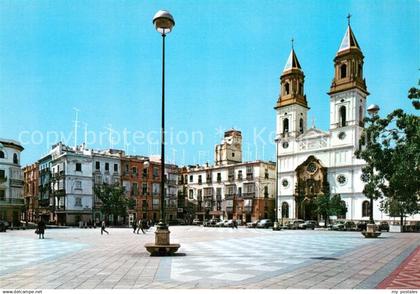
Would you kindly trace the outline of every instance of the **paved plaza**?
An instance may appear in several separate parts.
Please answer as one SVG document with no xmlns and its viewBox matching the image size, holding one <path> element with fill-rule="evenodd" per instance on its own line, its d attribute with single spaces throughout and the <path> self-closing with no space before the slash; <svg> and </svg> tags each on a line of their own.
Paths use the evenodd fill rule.
<svg viewBox="0 0 420 294">
<path fill-rule="evenodd" d="M 100 229 L 51 229 L 46 231 L 46 238 L 40 241 L 32 230 L 20 231 L 10 231 L 0 234 L 0 288 L 92 289 L 97 288 L 115 289 L 148 288 L 178 288 L 185 289 L 200 288 L 204 289 L 223 288 L 253 289 L 282 288 L 367 288 L 372 289 L 384 284 L 384 280 L 390 279 L 391 275 L 420 246 L 420 234 L 410 233 L 401 234 L 383 233 L 379 239 L 366 239 L 358 232 L 304 231 L 278 231 L 255 229 L 208 228 L 189 226 L 171 226 L 171 242 L 182 244 L 178 255 L 171 257 L 150 257 L 146 252 L 143 244 L 154 241 L 154 227 L 145 234 L 133 234 L 131 229 L 119 228 L 109 228 L 110 235 L 100 235 Z M 409 263 L 412 268 L 420 268 L 419 259 L 411 258 Z M 420 277 L 414 272 L 409 282 Z"/>
</svg>

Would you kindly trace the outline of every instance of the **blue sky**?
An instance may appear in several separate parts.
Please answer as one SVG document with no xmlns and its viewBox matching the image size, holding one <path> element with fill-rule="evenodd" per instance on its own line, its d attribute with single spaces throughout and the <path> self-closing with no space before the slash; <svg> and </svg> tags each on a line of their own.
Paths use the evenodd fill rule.
<svg viewBox="0 0 420 294">
<path fill-rule="evenodd" d="M 12 1 L 2 0 L 0 6 L 0 138 L 21 139 L 25 148 L 22 158 L 23 164 L 31 163 L 47 152 L 56 134 L 63 134 L 63 139 L 72 145 L 75 114 L 74 108 L 80 109 L 77 143 L 83 143 L 85 125 L 98 138 L 88 146 L 103 149 L 111 147 L 127 149 L 128 153 L 146 155 L 159 153 L 161 74 L 161 36 L 153 29 L 152 18 L 156 11 L 167 8 L 177 21 L 173 32 L 167 36 L 166 73 L 166 127 L 174 140 L 167 145 L 167 158 L 179 164 L 213 162 L 213 146 L 222 139 L 221 131 L 233 127 L 241 129 L 244 139 L 244 159 L 274 160 L 274 147 L 269 136 L 275 129 L 275 112 L 273 108 L 279 94 L 279 77 L 290 51 L 290 38 L 295 38 L 295 50 L 306 76 L 305 89 L 310 107 L 309 122 L 314 116 L 316 127 L 327 130 L 329 122 L 329 98 L 327 94 L 333 75 L 333 60 L 346 29 L 348 12 L 353 15 L 351 22 L 353 30 L 365 56 L 364 70 L 369 92 L 368 104 L 380 104 L 382 114 L 399 107 L 412 112 L 410 103 L 406 98 L 408 89 L 417 84 L 419 77 L 419 1 L 188 1 L 184 0 L 172 1 Z M 131 134 L 137 131 L 153 139 L 152 147 L 138 133 L 136 143 Z M 110 143 L 107 128 L 119 135 L 121 140 Z M 124 129 L 130 133 L 128 144 L 124 144 L 121 137 Z M 102 131 L 102 141 L 98 139 Z"/>
</svg>

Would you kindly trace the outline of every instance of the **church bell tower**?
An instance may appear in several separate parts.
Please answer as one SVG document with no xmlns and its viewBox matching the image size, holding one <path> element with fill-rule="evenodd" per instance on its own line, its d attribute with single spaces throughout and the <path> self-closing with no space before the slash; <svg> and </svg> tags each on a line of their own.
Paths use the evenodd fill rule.
<svg viewBox="0 0 420 294">
<path fill-rule="evenodd" d="M 277 135 L 283 138 L 294 138 L 305 132 L 307 125 L 307 112 L 309 108 L 307 102 L 306 96 L 304 93 L 304 80 L 305 76 L 295 53 L 292 42 L 292 48 L 280 79 L 280 95 L 274 108 L 277 112 L 277 120 L 276 125 L 277 131 Z"/>
<path fill-rule="evenodd" d="M 338 51 L 334 60 L 334 77 L 328 94 L 330 95 L 330 130 L 344 130 L 349 126 L 356 126 L 363 127 L 363 120 L 365 116 L 366 108 L 366 97 L 369 95 L 363 75 L 363 69 L 364 57 L 359 45 L 350 25 L 350 14 L 348 17 L 348 26 Z"/>
</svg>

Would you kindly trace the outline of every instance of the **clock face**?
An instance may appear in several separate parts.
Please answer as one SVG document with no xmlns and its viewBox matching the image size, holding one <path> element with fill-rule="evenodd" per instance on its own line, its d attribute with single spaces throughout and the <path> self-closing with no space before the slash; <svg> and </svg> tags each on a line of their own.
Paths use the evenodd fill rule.
<svg viewBox="0 0 420 294">
<path fill-rule="evenodd" d="M 343 140 L 346 136 L 345 132 L 341 132 L 338 134 L 338 138 L 341 140 Z"/>
<path fill-rule="evenodd" d="M 338 175 L 337 178 L 338 183 L 343 185 L 344 184 L 345 184 L 347 180 L 345 176 L 343 175 Z"/>
<path fill-rule="evenodd" d="M 284 149 L 288 148 L 289 144 L 288 142 L 283 142 L 283 144 L 282 145 Z"/>
<path fill-rule="evenodd" d="M 317 165 L 316 167 L 315 163 L 311 162 L 313 163 L 310 163 L 307 167 L 307 171 L 310 173 L 314 173 L 317 169 Z"/>
</svg>

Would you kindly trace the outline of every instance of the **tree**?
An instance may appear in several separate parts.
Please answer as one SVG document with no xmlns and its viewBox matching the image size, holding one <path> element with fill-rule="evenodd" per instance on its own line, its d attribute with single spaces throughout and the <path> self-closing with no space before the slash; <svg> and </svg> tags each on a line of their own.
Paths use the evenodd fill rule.
<svg viewBox="0 0 420 294">
<path fill-rule="evenodd" d="M 419 212 L 420 188 L 419 184 L 420 180 L 420 121 L 417 115 L 409 114 L 398 108 L 382 119 L 376 114 L 364 120 L 369 123 L 368 127 L 364 129 L 360 142 L 361 148 L 355 153 L 357 157 L 363 159 L 367 164 L 362 170 L 362 179 L 366 184 L 364 190 L 366 196 L 374 199 L 383 198 L 381 202 L 381 209 L 392 216 L 399 216 L 402 229 L 404 217 Z M 412 101 L 414 107 L 419 110 L 419 103 L 420 93 L 419 89 L 411 88 L 408 96 Z M 371 209 L 371 219 L 373 220 L 373 209 Z"/>
<path fill-rule="evenodd" d="M 315 202 L 317 209 L 317 213 L 323 217 L 324 221 L 324 227 L 326 227 L 329 222 L 330 216 L 335 215 L 342 215 L 346 213 L 347 209 L 342 200 L 340 195 L 338 194 L 331 196 L 330 187 L 328 181 L 324 181 L 322 192 L 316 198 Z"/>
<path fill-rule="evenodd" d="M 94 187 L 94 192 L 96 197 L 101 200 L 102 204 L 101 210 L 104 215 L 106 220 L 110 214 L 113 216 L 113 222 L 116 226 L 118 216 L 126 217 L 127 213 L 127 209 L 129 202 L 125 196 L 125 188 L 117 184 L 110 185 L 105 183 Z"/>
</svg>

